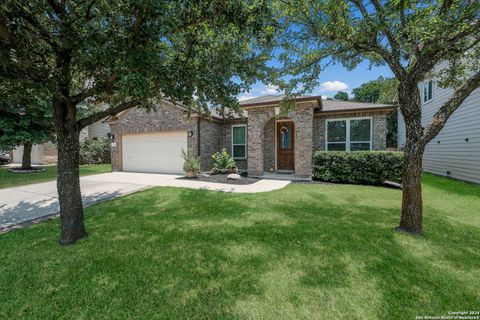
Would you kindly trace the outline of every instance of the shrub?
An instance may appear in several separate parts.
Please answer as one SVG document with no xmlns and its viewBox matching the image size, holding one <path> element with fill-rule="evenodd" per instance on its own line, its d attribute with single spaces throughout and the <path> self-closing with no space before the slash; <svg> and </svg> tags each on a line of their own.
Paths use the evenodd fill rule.
<svg viewBox="0 0 480 320">
<path fill-rule="evenodd" d="M 110 139 L 99 139 L 93 138 L 95 139 L 87 139 L 80 143 L 80 164 L 92 164 L 109 163 L 111 162 L 110 143 Z"/>
<path fill-rule="evenodd" d="M 193 173 L 194 176 L 198 175 L 198 173 L 200 170 L 201 161 L 199 156 L 194 155 L 189 152 L 184 152 L 186 151 L 182 149 L 182 156 L 185 162 L 184 161 L 183 170 L 187 173 Z"/>
<path fill-rule="evenodd" d="M 378 184 L 387 181 L 391 181 L 401 183 L 404 157 L 402 152 L 377 152 L 367 151 L 365 152 L 316 152 L 314 156 L 313 173 L 313 178 L 320 180 L 334 182 L 362 184 Z"/>
<path fill-rule="evenodd" d="M 236 166 L 236 164 L 233 158 L 229 155 L 228 151 L 224 148 L 221 152 L 216 152 L 213 156 L 212 154 L 212 158 L 214 161 L 214 167 L 212 170 L 213 173 L 226 173 L 237 172 L 238 170 Z"/>
</svg>

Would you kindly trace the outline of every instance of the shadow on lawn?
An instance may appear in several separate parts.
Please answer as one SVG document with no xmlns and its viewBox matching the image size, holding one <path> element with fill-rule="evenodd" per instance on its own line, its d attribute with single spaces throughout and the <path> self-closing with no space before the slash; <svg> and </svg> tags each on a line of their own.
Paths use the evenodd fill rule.
<svg viewBox="0 0 480 320">
<path fill-rule="evenodd" d="M 416 315 L 443 314 L 450 310 L 468 310 L 478 305 L 478 293 L 469 281 L 479 263 L 479 250 L 478 228 L 450 224 L 440 213 L 431 212 L 425 237 L 413 237 L 395 232 L 392 228 L 398 223 L 399 209 L 396 204 L 385 206 L 366 203 L 356 196 L 348 195 L 341 199 L 349 202 L 331 202 L 327 196 L 312 189 L 302 192 L 289 187 L 283 190 L 259 195 L 237 195 L 196 190 L 158 188 L 88 209 L 87 220 L 91 238 L 57 256 L 59 249 L 44 244 L 42 255 L 35 256 L 38 246 L 31 246 L 33 258 L 47 262 L 52 274 L 36 278 L 35 289 L 22 288 L 31 295 L 62 279 L 73 281 L 57 295 L 45 298 L 50 303 L 65 305 L 72 309 L 71 314 L 92 317 L 99 314 L 108 314 L 113 317 L 163 318 L 317 318 L 410 319 Z M 35 272 L 18 263 L 15 276 L 24 283 Z M 86 275 L 93 280 L 82 283 L 82 287 L 71 290 L 70 286 Z M 52 263 L 60 258 L 64 264 Z"/>
<path fill-rule="evenodd" d="M 250 197 L 182 189 L 177 200 L 161 207 L 167 214 L 162 217 L 162 224 L 171 225 L 163 231 L 153 228 L 152 233 L 161 233 L 158 243 L 164 246 L 168 243 L 171 251 L 168 255 L 175 256 L 175 265 L 183 271 L 170 274 L 179 283 L 189 282 L 187 292 L 172 288 L 169 295 L 185 304 L 202 305 L 208 310 L 218 310 L 217 316 L 224 316 L 227 310 L 237 310 L 244 317 L 295 317 L 302 308 L 314 313 L 320 306 L 314 294 L 327 295 L 324 303 L 345 296 L 346 301 L 332 316 L 346 315 L 352 312 L 360 318 L 375 314 L 379 318 L 400 318 L 416 315 L 420 311 L 430 313 L 447 312 L 451 306 L 468 308 L 477 297 L 476 293 L 468 290 L 468 280 L 454 275 L 451 268 L 470 268 L 480 263 L 476 254 L 479 244 L 478 229 L 452 225 L 445 219 L 435 216 L 430 223 L 436 226 L 423 237 L 416 238 L 393 231 L 400 211 L 396 208 L 383 209 L 378 207 L 359 204 L 355 196 L 346 196 L 349 206 L 329 202 L 326 197 L 315 193 L 306 195 L 296 201 L 283 202 L 272 194 L 259 201 L 249 201 Z M 365 290 L 364 295 L 348 301 L 351 292 L 360 289 Z M 468 237 L 469 242 L 453 246 L 460 238 Z M 291 309 L 280 311 L 277 306 L 287 304 Z M 376 309 L 368 310 L 366 306 L 374 300 Z M 365 310 L 355 310 L 361 304 Z M 220 299 L 222 306 L 219 310 L 217 304 Z M 460 298 L 451 301 L 452 295 Z M 173 303 L 172 308 L 181 307 Z"/>
</svg>

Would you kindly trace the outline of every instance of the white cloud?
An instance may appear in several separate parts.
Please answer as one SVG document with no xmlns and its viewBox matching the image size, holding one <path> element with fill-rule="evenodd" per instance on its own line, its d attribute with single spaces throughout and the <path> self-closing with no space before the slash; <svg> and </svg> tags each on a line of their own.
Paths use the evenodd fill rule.
<svg viewBox="0 0 480 320">
<path fill-rule="evenodd" d="M 241 101 L 252 99 L 258 97 L 256 96 L 255 96 L 249 93 L 245 93 L 243 94 L 239 96 L 238 95 L 238 100 Z"/>
<path fill-rule="evenodd" d="M 334 80 L 336 81 L 328 81 L 321 83 L 320 87 L 320 91 L 335 91 L 346 90 L 348 87 L 349 86 L 345 83 L 340 81 Z"/>
<path fill-rule="evenodd" d="M 280 91 L 278 86 L 274 85 L 266 85 L 268 86 L 264 86 L 263 90 L 260 91 L 261 94 L 266 94 L 270 95 L 279 94 Z"/>
</svg>

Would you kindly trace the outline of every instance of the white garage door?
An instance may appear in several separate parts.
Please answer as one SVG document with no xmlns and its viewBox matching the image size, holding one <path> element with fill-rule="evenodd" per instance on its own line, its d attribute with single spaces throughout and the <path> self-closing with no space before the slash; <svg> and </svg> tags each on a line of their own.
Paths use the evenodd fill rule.
<svg viewBox="0 0 480 320">
<path fill-rule="evenodd" d="M 124 171 L 146 172 L 167 173 L 183 173 L 183 161 L 181 154 L 182 148 L 187 151 L 187 133 L 184 131 L 169 131 L 160 133 L 125 135 L 122 138 L 122 157 Z"/>
</svg>

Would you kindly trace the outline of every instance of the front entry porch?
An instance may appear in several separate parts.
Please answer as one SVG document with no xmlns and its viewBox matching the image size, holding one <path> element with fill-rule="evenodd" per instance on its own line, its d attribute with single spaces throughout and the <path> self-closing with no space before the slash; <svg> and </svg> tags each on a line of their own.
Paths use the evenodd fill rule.
<svg viewBox="0 0 480 320">
<path fill-rule="evenodd" d="M 248 108 L 248 159 L 247 163 L 248 173 L 251 176 L 264 177 L 266 173 L 278 173 L 273 178 L 284 178 L 281 172 L 287 171 L 293 173 L 295 178 L 302 178 L 311 179 L 312 171 L 313 133 L 313 113 L 314 105 L 311 103 L 302 103 L 295 106 L 291 112 L 285 117 L 279 117 L 276 111 L 279 107 L 271 106 Z"/>
</svg>

